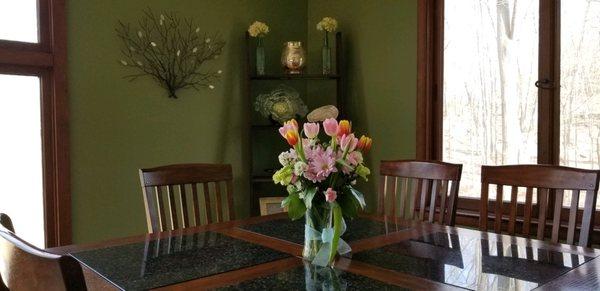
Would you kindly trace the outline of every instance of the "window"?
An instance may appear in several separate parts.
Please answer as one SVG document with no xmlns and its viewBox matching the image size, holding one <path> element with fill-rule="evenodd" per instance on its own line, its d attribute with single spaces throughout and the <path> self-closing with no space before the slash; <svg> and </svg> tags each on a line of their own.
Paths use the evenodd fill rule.
<svg viewBox="0 0 600 291">
<path fill-rule="evenodd" d="M 18 235 L 40 247 L 50 247 L 70 243 L 71 237 L 69 177 L 67 101 L 66 94 L 66 33 L 64 0 L 9 0 L 0 2 L 0 133 L 3 141 L 0 145 L 0 184 L 3 188 L 0 192 L 0 212 L 5 212 L 12 218 Z"/>
<path fill-rule="evenodd" d="M 420 0 L 419 5 L 419 58 L 417 117 L 417 130 L 418 158 L 450 161 L 463 164 L 463 175 L 461 183 L 459 208 L 468 205 L 475 211 L 480 195 L 480 166 L 507 164 L 553 164 L 600 170 L 600 48 L 600 0 L 557 1 L 475 0 L 454 1 L 432 0 Z M 568 193 L 563 205 L 571 203 Z"/>
</svg>

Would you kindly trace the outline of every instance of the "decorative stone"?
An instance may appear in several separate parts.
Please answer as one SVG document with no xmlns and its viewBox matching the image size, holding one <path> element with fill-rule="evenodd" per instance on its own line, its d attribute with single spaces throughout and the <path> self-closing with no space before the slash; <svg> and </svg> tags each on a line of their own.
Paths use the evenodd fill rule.
<svg viewBox="0 0 600 291">
<path fill-rule="evenodd" d="M 335 106 L 331 105 L 327 105 L 318 108 L 314 110 L 307 115 L 307 120 L 310 122 L 321 122 L 325 120 L 325 119 L 332 118 L 337 119 L 338 115 L 339 115 L 339 111 Z"/>
</svg>

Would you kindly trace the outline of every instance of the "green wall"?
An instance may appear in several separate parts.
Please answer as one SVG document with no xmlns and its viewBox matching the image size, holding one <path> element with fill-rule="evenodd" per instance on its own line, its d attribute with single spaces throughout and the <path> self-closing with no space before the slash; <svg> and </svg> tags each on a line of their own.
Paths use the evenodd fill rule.
<svg viewBox="0 0 600 291">
<path fill-rule="evenodd" d="M 131 0 L 125 1 L 87 0 L 83 1 L 68 1 L 68 35 L 70 119 L 71 133 L 71 167 L 74 243 L 82 243 L 146 232 L 143 205 L 137 169 L 172 163 L 200 162 L 231 163 L 234 169 L 235 204 L 239 216 L 248 216 L 248 141 L 246 109 L 250 105 L 244 93 L 244 32 L 249 23 L 257 19 L 269 23 L 272 31 L 267 40 L 268 69 L 277 70 L 281 43 L 286 40 L 309 40 L 309 69 L 318 71 L 320 50 L 321 35 L 314 28 L 323 15 L 338 18 L 345 36 L 348 77 L 348 109 L 357 129 L 369 133 L 375 140 L 369 160 L 372 167 L 382 159 L 405 158 L 415 156 L 416 39 L 416 0 L 395 1 L 237 0 L 205 1 L 183 0 L 162 1 Z M 166 93 L 150 80 L 142 79 L 131 83 L 121 78 L 129 72 L 119 64 L 119 43 L 114 31 L 117 21 L 135 22 L 148 6 L 155 11 L 173 11 L 185 16 L 193 16 L 207 32 L 220 32 L 227 43 L 224 55 L 212 65 L 223 70 L 223 78 L 213 91 L 182 91 L 178 100 L 166 98 Z M 362 188 L 372 194 L 370 204 L 374 206 L 375 178 Z M 374 177 L 379 172 L 373 167 Z"/>
<path fill-rule="evenodd" d="M 323 32 L 316 30 L 316 24 L 324 17 L 329 16 L 337 19 L 344 39 L 343 43 L 344 57 L 346 61 L 347 113 L 358 133 L 368 133 L 373 139 L 373 146 L 367 160 L 372 172 L 372 179 L 365 185 L 359 185 L 367 197 L 369 210 L 375 210 L 375 205 L 379 172 L 378 165 L 380 160 L 415 158 L 416 118 L 416 68 L 417 24 L 417 0 L 379 0 L 375 1 L 347 0 L 324 1 L 320 0 L 308 0 L 308 29 L 309 55 L 320 56 L 323 39 Z M 320 57 L 309 59 L 309 67 L 319 72 L 320 68 Z"/>
</svg>

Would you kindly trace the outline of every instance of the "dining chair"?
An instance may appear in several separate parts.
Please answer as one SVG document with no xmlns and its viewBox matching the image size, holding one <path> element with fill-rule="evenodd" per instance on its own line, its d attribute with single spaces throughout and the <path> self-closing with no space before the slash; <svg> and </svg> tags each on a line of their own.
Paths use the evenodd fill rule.
<svg viewBox="0 0 600 291">
<path fill-rule="evenodd" d="M 86 285 L 81 266 L 73 257 L 66 255 L 58 255 L 46 252 L 28 243 L 17 236 L 10 230 L 3 226 L 0 226 L 0 259 L 3 267 L 0 270 L 3 285 L 1 289 L 10 290 L 86 290 Z"/>
<path fill-rule="evenodd" d="M 232 184 L 233 175 L 231 164 L 177 164 L 139 170 L 148 227 L 150 233 L 189 227 L 224 221 L 224 207 L 226 211 L 228 220 L 235 220 L 235 214 L 233 209 Z M 222 184 L 225 184 L 225 203 L 223 203 L 223 197 Z"/>
<path fill-rule="evenodd" d="M 546 238 L 546 229 L 549 225 L 547 219 L 552 208 L 553 217 L 550 223 L 552 229 L 550 239 L 554 243 L 558 242 L 561 228 L 567 228 L 566 237 L 566 244 L 575 244 L 577 227 L 577 222 L 581 221 L 578 238 L 580 247 L 590 245 L 590 236 L 593 229 L 593 224 L 600 174 L 600 170 L 587 170 L 560 166 L 546 165 L 507 165 L 503 166 L 481 166 L 481 185 L 480 230 L 487 231 L 490 217 L 492 218 L 494 232 L 501 233 L 504 227 L 510 236 L 516 233 L 526 237 L 532 237 L 532 224 L 537 225 L 535 238 L 542 240 Z M 488 212 L 488 201 L 490 185 L 496 185 L 496 197 L 493 204 L 494 212 L 491 216 Z M 507 206 L 496 201 L 504 201 L 504 186 L 511 186 L 510 199 Z M 525 188 L 525 202 L 522 206 L 517 203 L 519 188 Z M 571 198 L 568 213 L 562 208 L 565 195 L 571 192 Z M 578 218 L 578 206 L 584 191 L 585 193 L 583 214 Z M 536 192 L 537 203 L 533 205 L 534 188 Z M 563 224 L 562 216 L 568 219 L 567 224 Z M 521 225 L 519 234 L 517 227 Z M 504 224 L 507 220 L 509 225 Z"/>
<path fill-rule="evenodd" d="M 462 165 L 433 161 L 405 160 L 398 160 L 394 161 L 381 161 L 380 166 L 380 177 L 378 203 L 378 215 L 388 214 L 385 207 L 389 204 L 389 213 L 395 217 L 399 217 L 417 220 L 425 220 L 453 226 L 455 222 L 456 209 L 458 193 L 462 170 Z"/>
<path fill-rule="evenodd" d="M 4 213 L 0 213 L 0 224 L 6 228 L 7 229 L 14 233 L 15 231 L 11 218 L 8 215 Z"/>
</svg>

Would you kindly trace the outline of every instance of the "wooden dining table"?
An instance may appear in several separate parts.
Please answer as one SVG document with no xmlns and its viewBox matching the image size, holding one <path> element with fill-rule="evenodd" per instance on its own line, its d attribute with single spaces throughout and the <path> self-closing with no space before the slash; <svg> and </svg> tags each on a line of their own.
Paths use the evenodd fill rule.
<svg viewBox="0 0 600 291">
<path fill-rule="evenodd" d="M 480 290 L 575 290 L 600 290 L 600 250 L 461 228 L 381 216 L 364 215 L 347 222 L 347 230 L 342 237 L 352 248 L 351 253 L 338 257 L 333 268 L 317 267 L 303 260 L 304 221 L 290 221 L 285 214 L 276 214 L 172 231 L 121 238 L 99 243 L 66 246 L 49 249 L 53 253 L 69 254 L 81 262 L 89 290 L 201 290 L 205 289 L 234 290 L 453 290 L 461 289 Z"/>
</svg>

